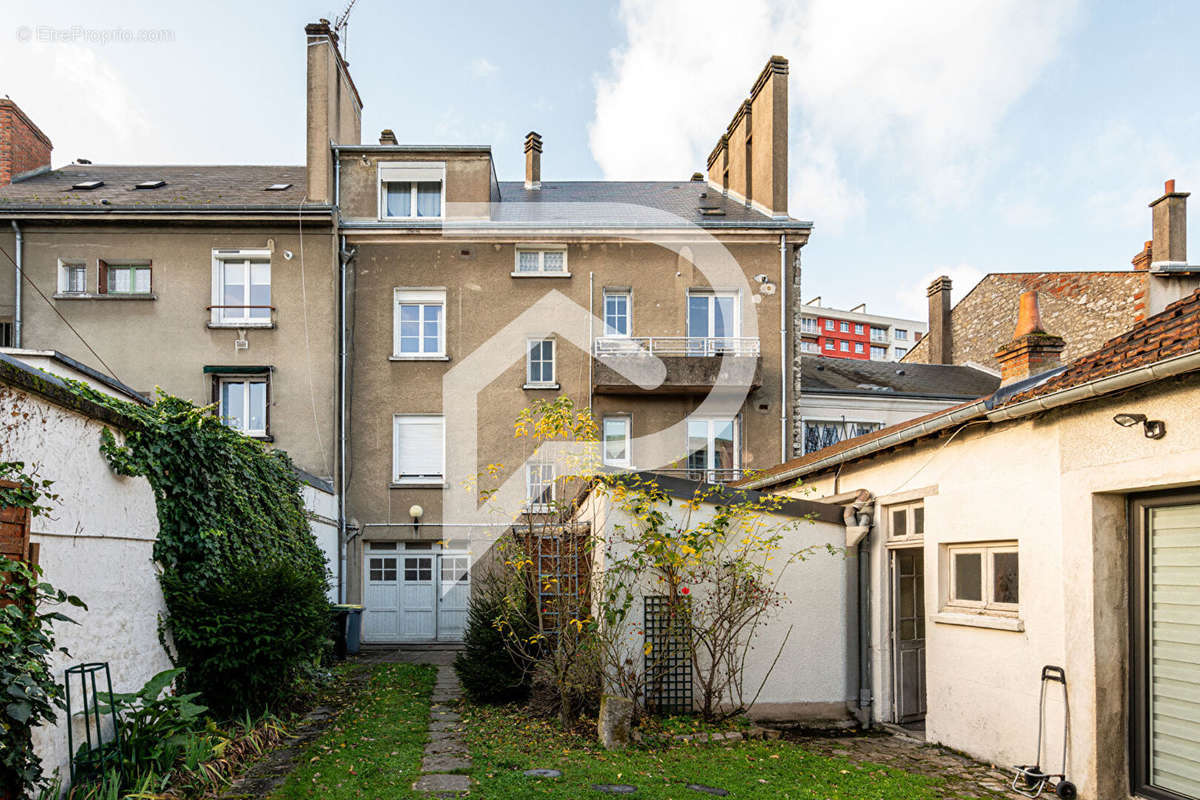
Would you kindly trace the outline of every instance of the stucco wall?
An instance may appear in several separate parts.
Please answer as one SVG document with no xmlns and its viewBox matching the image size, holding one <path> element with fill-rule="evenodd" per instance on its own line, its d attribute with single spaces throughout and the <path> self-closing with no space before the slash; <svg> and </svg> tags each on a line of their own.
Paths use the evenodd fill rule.
<svg viewBox="0 0 1200 800">
<path fill-rule="evenodd" d="M 948 445 L 943 438 L 842 467 L 839 477 L 827 474 L 805 478 L 816 499 L 863 487 L 877 495 L 877 521 L 890 503 L 924 498 L 927 635 L 928 739 L 1000 765 L 1030 762 L 1036 736 L 1039 671 L 1044 664 L 1063 665 L 1067 674 L 1071 722 L 1067 773 L 1081 788 L 1080 798 L 1112 798 L 1128 796 L 1125 718 L 1128 698 L 1125 686 L 1128 663 L 1127 613 L 1128 534 L 1125 507 L 1128 494 L 1200 484 L 1200 377 L 1190 376 L 1111 398 L 995 426 L 968 425 Z M 951 542 L 1018 541 L 1020 556 L 1020 632 L 940 623 L 936 619 L 947 589 L 943 545 Z M 874 719 L 891 719 L 885 521 L 871 532 Z M 1166 422 L 1168 434 L 1161 442 L 1144 438 L 1139 428 L 1122 429 L 1111 421 L 1117 411 L 1141 411 Z M 1051 749 L 1042 764 L 1060 763 L 1061 705 L 1051 699 L 1048 733 Z"/>
<path fill-rule="evenodd" d="M 22 461 L 41 478 L 55 481 L 52 490 L 61 496 L 50 515 L 32 519 L 30 539 L 40 545 L 40 562 L 50 583 L 84 600 L 89 610 L 61 609 L 80 624 L 55 623 L 54 628 L 59 646 L 68 648 L 70 657 L 55 653 L 52 663 L 60 681 L 66 667 L 85 662 L 108 662 L 115 692 L 138 690 L 149 677 L 172 666 L 158 639 L 157 623 L 165 608 L 151 554 L 158 528 L 153 492 L 145 478 L 116 477 L 97 450 L 103 424 L 0 385 L 0 418 L 11 421 L 13 412 L 31 415 L 0 429 L 0 459 Z M 66 722 L 61 714 L 59 724 L 34 731 L 34 745 L 48 773 L 58 769 L 65 779 L 70 772 Z"/>
</svg>

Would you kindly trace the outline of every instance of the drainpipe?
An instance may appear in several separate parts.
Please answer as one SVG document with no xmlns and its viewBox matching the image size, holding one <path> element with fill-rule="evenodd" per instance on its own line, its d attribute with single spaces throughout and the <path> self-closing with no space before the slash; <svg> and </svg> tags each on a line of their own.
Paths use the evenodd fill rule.
<svg viewBox="0 0 1200 800">
<path fill-rule="evenodd" d="M 345 409 L 346 387 L 346 281 L 345 237 L 338 232 L 340 228 L 340 154 L 334 147 L 335 177 L 333 219 L 335 226 L 335 240 L 336 256 L 339 266 L 338 324 L 338 400 L 337 404 L 338 454 L 338 542 L 337 549 L 338 571 L 338 598 L 341 603 L 347 602 L 344 570 L 347 526 L 345 494 L 346 490 L 346 437 L 345 430 L 346 414 Z"/>
<path fill-rule="evenodd" d="M 846 548 L 854 548 L 856 555 L 856 590 L 853 610 L 854 626 L 857 636 L 857 657 L 854 661 L 854 680 L 852 684 L 857 684 L 857 695 L 854 712 L 861 727 L 870 727 L 872 720 L 872 703 L 870 647 L 870 532 L 873 525 L 873 495 L 864 489 L 858 491 L 853 501 L 845 506 L 843 513 L 846 530 Z"/>
<path fill-rule="evenodd" d="M 22 307 L 23 261 L 23 234 L 17 222 L 13 220 L 11 225 L 15 235 L 15 276 L 13 346 L 19 349 L 22 345 Z"/>
<path fill-rule="evenodd" d="M 789 433 L 787 399 L 788 368 L 789 360 L 787 349 L 787 319 L 788 309 L 787 300 L 788 296 L 787 287 L 787 239 L 786 234 L 780 234 L 780 344 L 781 356 L 781 388 L 780 392 L 781 450 L 780 464 L 789 460 L 789 449 L 788 445 Z"/>
</svg>

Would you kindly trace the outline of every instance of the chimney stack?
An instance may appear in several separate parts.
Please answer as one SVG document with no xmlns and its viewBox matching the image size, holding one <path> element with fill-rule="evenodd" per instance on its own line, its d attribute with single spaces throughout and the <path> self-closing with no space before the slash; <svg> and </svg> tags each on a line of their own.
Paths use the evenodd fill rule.
<svg viewBox="0 0 1200 800">
<path fill-rule="evenodd" d="M 29 173 L 50 167 L 52 142 L 25 114 L 11 99 L 4 97 L 0 99 L 0 186 L 7 185 Z"/>
<path fill-rule="evenodd" d="M 542 138 L 538 133 L 531 131 L 526 136 L 524 148 L 526 162 L 525 173 L 525 189 L 530 190 L 541 190 L 541 166 Z"/>
<path fill-rule="evenodd" d="M 1175 179 L 1165 181 L 1164 194 L 1149 205 L 1152 210 L 1152 270 L 1173 265 L 1183 265 L 1187 263 L 1186 242 L 1186 201 L 1189 193 L 1175 191 Z"/>
<path fill-rule="evenodd" d="M 936 364 L 953 364 L 953 346 L 951 316 L 952 303 L 951 298 L 952 280 L 944 275 L 935 279 L 927 288 L 928 306 L 928 344 L 927 363 Z"/>
<path fill-rule="evenodd" d="M 307 198 L 314 202 L 330 203 L 333 198 L 333 168 L 331 144 L 359 144 L 361 140 L 361 120 L 362 102 L 338 47 L 338 36 L 326 19 L 305 26 L 307 49 L 306 132 L 306 184 Z"/>
<path fill-rule="evenodd" d="M 380 134 L 379 139 L 379 145 L 385 145 L 396 146 L 398 143 L 397 139 L 392 129 L 383 129 Z"/>
<path fill-rule="evenodd" d="M 1000 347 L 993 356 L 1000 362 L 1002 387 L 1054 369 L 1061 365 L 1060 355 L 1066 345 L 1063 338 L 1045 332 L 1041 319 L 1037 291 L 1027 291 L 1020 295 L 1019 315 L 1012 341 Z"/>
</svg>

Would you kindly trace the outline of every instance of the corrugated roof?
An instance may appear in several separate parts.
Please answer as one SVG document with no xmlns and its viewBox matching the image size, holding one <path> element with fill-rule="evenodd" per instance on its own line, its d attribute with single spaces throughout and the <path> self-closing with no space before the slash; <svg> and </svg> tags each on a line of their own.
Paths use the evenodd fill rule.
<svg viewBox="0 0 1200 800">
<path fill-rule="evenodd" d="M 1000 385 L 999 377 L 978 369 L 966 366 L 897 363 L 878 361 L 801 356 L 801 393 L 852 394 L 856 395 L 925 397 L 943 399 L 973 399 L 993 392 Z"/>
<path fill-rule="evenodd" d="M 302 166 L 268 166 L 94 165 L 72 164 L 61 168 L 41 173 L 0 188 L 0 212 L 16 210 L 76 210 L 85 209 L 142 210 L 161 209 L 178 210 L 217 209 L 229 207 L 266 210 L 299 209 L 306 196 L 306 168 Z M 166 185 L 151 189 L 135 189 L 137 183 L 162 179 Z M 73 189 L 74 184 L 96 180 L 103 181 L 103 185 L 94 189 Z M 290 184 L 289 188 L 279 191 L 267 191 L 272 184 Z M 304 204 L 316 208 L 320 205 Z"/>
</svg>

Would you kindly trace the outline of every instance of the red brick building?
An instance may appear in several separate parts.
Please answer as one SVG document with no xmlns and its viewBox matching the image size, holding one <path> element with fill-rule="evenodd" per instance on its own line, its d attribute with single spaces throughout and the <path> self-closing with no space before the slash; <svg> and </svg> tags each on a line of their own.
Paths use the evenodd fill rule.
<svg viewBox="0 0 1200 800">
<path fill-rule="evenodd" d="M 51 140 L 39 129 L 10 98 L 0 98 L 0 186 L 11 184 L 13 179 L 43 167 L 49 167 L 52 148 Z"/>
</svg>

